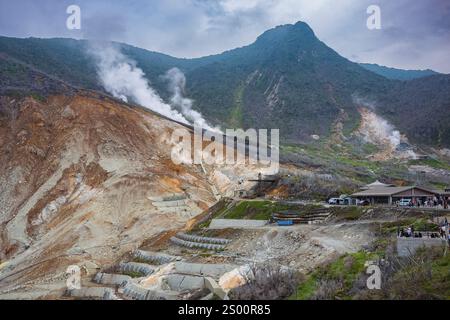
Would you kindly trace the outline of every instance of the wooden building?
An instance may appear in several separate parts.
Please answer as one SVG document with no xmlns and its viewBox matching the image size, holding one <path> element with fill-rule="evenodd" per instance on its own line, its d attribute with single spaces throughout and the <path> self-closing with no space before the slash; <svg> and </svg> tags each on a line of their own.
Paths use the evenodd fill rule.
<svg viewBox="0 0 450 320">
<path fill-rule="evenodd" d="M 401 199 L 411 199 L 415 204 L 419 200 L 423 202 L 430 198 L 438 197 L 442 194 L 437 191 L 427 189 L 422 187 L 414 186 L 397 187 L 386 185 L 388 186 L 373 186 L 360 191 L 351 196 L 363 200 L 368 200 L 372 204 L 383 204 L 392 205 L 397 201 Z"/>
</svg>

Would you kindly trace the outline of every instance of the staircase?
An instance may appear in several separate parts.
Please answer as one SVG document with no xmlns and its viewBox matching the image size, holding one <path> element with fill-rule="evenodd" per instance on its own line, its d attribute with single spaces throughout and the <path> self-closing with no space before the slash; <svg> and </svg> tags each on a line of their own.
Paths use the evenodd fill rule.
<svg viewBox="0 0 450 320">
<path fill-rule="evenodd" d="M 316 209 L 305 214 L 299 212 L 291 211 L 278 212 L 272 214 L 272 218 L 275 222 L 282 221 L 291 221 L 295 224 L 318 224 L 326 222 L 332 215 L 329 209 L 325 208 L 321 209 Z"/>
</svg>

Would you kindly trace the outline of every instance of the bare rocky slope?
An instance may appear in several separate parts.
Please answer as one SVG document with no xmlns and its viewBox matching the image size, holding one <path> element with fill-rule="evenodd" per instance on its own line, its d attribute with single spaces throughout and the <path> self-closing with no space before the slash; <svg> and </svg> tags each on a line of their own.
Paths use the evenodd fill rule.
<svg viewBox="0 0 450 320">
<path fill-rule="evenodd" d="M 143 241 L 165 230 L 181 228 L 192 218 L 215 203 L 219 192 L 230 193 L 241 176 L 257 177 L 257 173 L 236 167 L 221 168 L 181 165 L 175 165 L 171 160 L 171 131 L 182 126 L 139 108 L 135 108 L 94 92 L 83 91 L 75 94 L 51 96 L 45 99 L 1 97 L 0 132 L 0 297 L 38 298 L 51 296 L 55 291 L 59 296 L 65 282 L 61 280 L 67 267 L 72 264 L 85 265 L 104 265 L 113 262 L 123 254 L 140 246 Z M 169 209 L 160 203 L 166 200 L 175 204 Z M 212 185 L 217 182 L 218 190 Z"/>
</svg>

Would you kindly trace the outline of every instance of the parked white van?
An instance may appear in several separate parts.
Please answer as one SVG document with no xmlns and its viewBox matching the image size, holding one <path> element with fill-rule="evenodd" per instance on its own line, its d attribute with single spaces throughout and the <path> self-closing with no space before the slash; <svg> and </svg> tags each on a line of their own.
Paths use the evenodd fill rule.
<svg viewBox="0 0 450 320">
<path fill-rule="evenodd" d="M 410 206 L 411 204 L 411 199 L 401 199 L 399 202 L 399 206 Z"/>
</svg>

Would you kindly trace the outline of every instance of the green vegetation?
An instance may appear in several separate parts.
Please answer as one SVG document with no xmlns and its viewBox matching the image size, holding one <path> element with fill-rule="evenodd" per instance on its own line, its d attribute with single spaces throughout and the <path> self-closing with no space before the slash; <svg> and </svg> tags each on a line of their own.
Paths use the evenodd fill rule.
<svg viewBox="0 0 450 320">
<path fill-rule="evenodd" d="M 43 96 L 43 95 L 36 93 L 31 94 L 31 96 L 36 100 L 40 102 L 44 102 L 46 101 L 46 97 Z"/>
<path fill-rule="evenodd" d="M 447 183 L 437 182 L 430 182 L 430 183 L 433 187 L 434 189 L 441 190 L 445 190 L 448 186 L 448 184 Z"/>
<path fill-rule="evenodd" d="M 124 271 L 126 272 L 122 272 L 122 274 L 130 276 L 132 278 L 139 278 L 144 276 L 145 275 L 139 272 L 133 271 Z"/>
<path fill-rule="evenodd" d="M 348 206 L 344 206 L 342 207 L 336 208 L 333 210 L 336 214 L 336 218 L 340 220 L 345 220 L 350 221 L 357 220 L 364 214 L 364 210 L 368 209 L 366 208 L 368 207 Z"/>
<path fill-rule="evenodd" d="M 445 298 L 450 301 L 450 255 L 448 252 L 446 256 L 439 257 L 432 262 L 431 266 L 432 280 L 425 284 L 426 291 L 432 293 L 441 292 L 446 295 Z"/>
<path fill-rule="evenodd" d="M 361 66 L 366 69 L 385 77 L 389 79 L 398 80 L 411 80 L 429 76 L 432 75 L 438 75 L 438 73 L 432 70 L 406 70 L 398 69 L 382 66 L 376 64 L 360 63 L 360 67 Z"/>
<path fill-rule="evenodd" d="M 209 219 L 199 224 L 194 228 L 190 231 L 188 232 L 190 233 L 194 233 L 199 230 L 203 230 L 202 229 L 208 228 L 211 222 L 211 220 Z"/>
<path fill-rule="evenodd" d="M 243 219 L 266 220 L 271 218 L 272 213 L 288 210 L 298 212 L 298 214 L 305 214 L 323 207 L 320 205 L 311 204 L 305 205 L 290 204 L 281 202 L 265 200 L 245 200 L 235 203 L 230 203 L 227 205 L 221 206 L 213 213 L 212 218 L 227 219 Z M 202 223 L 204 225 L 209 222 L 210 221 Z"/>
<path fill-rule="evenodd" d="M 371 170 L 375 172 L 379 171 L 380 166 L 377 162 L 368 160 L 366 159 L 360 159 L 352 157 L 350 157 L 346 155 L 338 155 L 335 159 L 343 164 L 349 165 L 350 166 L 354 168 L 358 168 L 360 167 L 365 168 Z"/>
<path fill-rule="evenodd" d="M 369 253 L 362 251 L 352 254 L 343 255 L 327 265 L 323 266 L 305 278 L 299 285 L 296 292 L 289 298 L 298 300 L 319 299 L 337 299 L 341 300 L 358 299 L 446 299 L 450 299 L 450 254 L 444 255 L 443 246 L 418 250 L 413 256 L 401 258 L 391 254 L 386 254 L 386 249 L 380 253 Z M 388 263 L 381 266 L 383 275 L 381 290 L 368 290 L 365 284 L 367 278 L 365 262 L 370 261 L 381 261 L 379 257 L 384 257 Z"/>
<path fill-rule="evenodd" d="M 378 236 L 367 249 L 355 253 L 345 254 L 326 264 L 321 266 L 313 272 L 304 277 L 298 286 L 296 292 L 289 298 L 298 300 L 317 299 L 389 299 L 450 299 L 450 253 L 445 254 L 445 246 L 438 246 L 420 249 L 413 255 L 409 257 L 399 257 L 395 252 L 396 239 L 395 235 L 398 227 L 414 226 L 415 230 L 427 231 L 436 230 L 437 225 L 431 222 L 426 217 L 422 216 L 417 218 L 407 218 L 396 221 L 381 224 L 379 232 L 374 233 Z M 370 261 L 376 262 L 381 269 L 382 275 L 381 290 L 369 290 L 366 285 L 367 276 L 365 263 Z"/>
<path fill-rule="evenodd" d="M 369 154 L 373 154 L 379 151 L 380 150 L 379 147 L 374 144 L 370 143 L 365 143 L 362 148 L 364 153 Z"/>
<path fill-rule="evenodd" d="M 349 290 L 352 284 L 359 274 L 365 271 L 364 264 L 368 261 L 373 259 L 377 257 L 373 254 L 368 253 L 363 251 L 359 251 L 359 252 L 351 254 L 347 254 L 340 258 L 335 262 L 331 264 L 328 270 L 324 270 L 322 274 L 327 277 L 336 278 L 343 277 L 344 281 L 344 287 L 343 291 Z"/>
<path fill-rule="evenodd" d="M 413 160 L 409 161 L 409 164 L 412 165 L 425 165 L 433 168 L 438 169 L 450 170 L 450 164 L 445 162 L 438 159 L 422 159 L 418 160 Z"/>
<path fill-rule="evenodd" d="M 228 123 L 233 127 L 238 128 L 242 128 L 243 126 L 243 116 L 242 112 L 243 108 L 243 95 L 245 88 L 245 83 L 242 83 L 236 90 L 234 101 L 234 106 L 231 110 L 230 115 L 230 119 Z"/>
<path fill-rule="evenodd" d="M 342 299 L 348 299 L 352 298 L 347 293 L 351 288 L 354 282 L 365 269 L 364 264 L 368 261 L 377 258 L 375 254 L 368 253 L 363 251 L 360 251 L 356 253 L 343 255 L 333 262 L 327 265 L 321 267 L 316 271 L 307 277 L 308 278 L 298 286 L 297 291 L 291 298 L 292 299 L 305 300 L 313 298 L 320 285 L 319 282 L 323 280 L 334 281 L 342 282 L 337 292 L 335 292 L 336 296 Z"/>
<path fill-rule="evenodd" d="M 362 291 L 358 297 L 361 299 L 397 299 L 420 300 L 441 299 L 450 300 L 450 253 L 444 255 L 445 249 L 437 246 L 436 247 L 418 250 L 414 256 L 396 261 L 394 259 L 394 264 L 397 270 L 383 270 L 389 274 L 381 289 L 382 290 Z"/>
<path fill-rule="evenodd" d="M 245 200 L 226 206 L 222 206 L 213 214 L 212 218 L 227 219 L 244 219 L 267 220 L 271 218 L 272 213 L 283 211 L 293 211 L 298 213 L 299 215 L 311 213 L 324 207 L 319 204 L 312 204 L 304 205 L 290 204 L 281 202 L 264 200 Z M 336 219 L 341 220 L 351 221 L 359 219 L 364 213 L 367 207 L 353 206 L 342 206 L 330 208 Z M 201 224 L 205 227 L 208 221 Z M 199 227 L 195 229 L 201 229 L 200 225 Z"/>
<path fill-rule="evenodd" d="M 381 224 L 381 230 L 380 228 L 381 233 L 387 235 L 396 233 L 399 228 L 405 229 L 412 226 L 415 231 L 420 231 L 424 232 L 431 231 L 438 231 L 439 227 L 434 223 L 425 218 L 417 218 L 419 219 L 411 218 L 403 219 L 397 221 L 389 222 L 385 222 Z"/>
<path fill-rule="evenodd" d="M 289 299 L 292 300 L 307 300 L 311 298 L 315 292 L 317 288 L 317 282 L 318 280 L 314 273 L 313 275 L 308 276 L 307 280 L 303 281 L 298 287 L 296 291 Z"/>
<path fill-rule="evenodd" d="M 357 149 L 349 142 L 344 143 L 340 147 L 330 146 L 325 142 L 318 142 L 306 145 L 299 145 L 287 144 L 280 147 L 282 157 L 287 157 L 290 161 L 294 161 L 314 167 L 324 167 L 328 172 L 337 176 L 343 176 L 351 179 L 354 185 L 344 185 L 338 190 L 336 194 L 350 194 L 356 191 L 358 184 L 364 184 L 372 182 L 386 171 L 390 172 L 395 170 L 400 172 L 392 174 L 393 177 L 398 176 L 401 178 L 407 175 L 407 168 L 385 162 L 380 162 L 372 161 L 366 158 L 367 153 L 361 151 L 361 148 Z M 332 181 L 335 185 L 338 181 Z"/>
<path fill-rule="evenodd" d="M 215 214 L 215 218 L 232 219 L 244 219 L 265 220 L 269 220 L 273 212 L 285 210 L 289 209 L 293 207 L 292 205 L 286 205 L 275 202 L 269 201 L 241 201 L 236 205 L 229 208 L 225 208 Z"/>
</svg>

